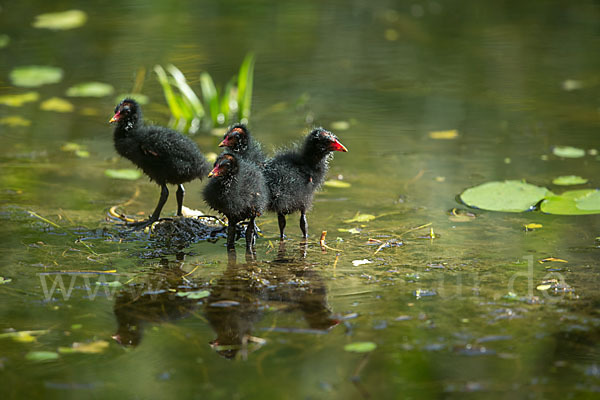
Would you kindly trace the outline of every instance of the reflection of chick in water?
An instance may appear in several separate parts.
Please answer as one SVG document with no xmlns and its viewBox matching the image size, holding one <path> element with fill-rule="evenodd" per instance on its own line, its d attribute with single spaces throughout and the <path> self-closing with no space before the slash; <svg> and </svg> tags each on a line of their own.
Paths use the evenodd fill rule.
<svg viewBox="0 0 600 400">
<path fill-rule="evenodd" d="M 168 289 L 177 288 L 181 283 L 181 278 L 186 272 L 178 266 L 174 268 L 169 268 L 168 261 L 164 260 L 160 263 L 165 267 L 157 274 L 148 274 L 145 283 L 129 286 L 117 293 L 114 310 L 118 325 L 117 331 L 113 337 L 119 344 L 136 346 L 141 342 L 144 326 L 148 323 L 159 323 L 184 318 L 198 307 L 198 300 L 193 300 L 178 296 Z"/>
<path fill-rule="evenodd" d="M 233 253 L 230 258 L 228 268 L 212 288 L 210 297 L 206 300 L 205 315 L 218 337 L 210 343 L 219 354 L 227 358 L 233 358 L 242 349 L 244 357 L 249 345 L 264 343 L 264 340 L 251 335 L 254 324 L 261 318 L 263 309 L 270 303 L 284 304 L 286 311 L 301 310 L 311 330 L 327 330 L 340 322 L 333 318 L 327 304 L 326 293 L 326 286 L 318 274 L 302 259 L 286 258 L 285 253 L 285 243 L 282 242 L 276 259 L 267 266 L 253 263 L 237 264 Z M 301 250 L 301 256 L 305 253 Z"/>
</svg>

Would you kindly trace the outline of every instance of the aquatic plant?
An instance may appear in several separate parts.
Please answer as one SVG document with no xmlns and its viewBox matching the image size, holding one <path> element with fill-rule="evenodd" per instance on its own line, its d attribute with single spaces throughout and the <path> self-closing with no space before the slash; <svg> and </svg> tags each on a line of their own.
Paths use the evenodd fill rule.
<svg viewBox="0 0 600 400">
<path fill-rule="evenodd" d="M 215 85 L 214 81 L 208 72 L 202 72 L 200 76 L 200 86 L 198 94 L 189 84 L 183 73 L 176 67 L 170 64 L 164 68 L 157 64 L 154 68 L 172 116 L 171 126 L 185 132 L 196 132 L 201 126 L 207 128 L 222 127 L 234 122 L 248 122 L 250 114 L 252 96 L 255 58 L 253 54 L 249 52 L 244 59 L 236 76 L 232 77 L 221 89 Z"/>
</svg>

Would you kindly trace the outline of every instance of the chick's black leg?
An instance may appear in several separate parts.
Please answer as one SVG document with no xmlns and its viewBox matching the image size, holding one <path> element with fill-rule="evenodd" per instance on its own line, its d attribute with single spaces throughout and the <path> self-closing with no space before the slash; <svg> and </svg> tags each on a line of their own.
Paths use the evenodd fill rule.
<svg viewBox="0 0 600 400">
<path fill-rule="evenodd" d="M 304 240 L 305 239 L 308 237 L 308 227 L 305 211 L 301 211 L 300 222 L 300 228 L 302 232 Z"/>
<path fill-rule="evenodd" d="M 278 221 L 280 232 L 280 238 L 282 241 L 285 237 L 284 232 L 286 224 L 286 218 L 284 214 L 283 213 L 279 213 L 278 216 Z"/>
<path fill-rule="evenodd" d="M 252 251 L 252 249 L 255 245 L 255 236 L 256 232 L 255 223 L 255 218 L 253 217 L 249 220 L 245 235 L 246 237 L 246 250 L 248 251 Z"/>
<path fill-rule="evenodd" d="M 177 206 L 177 216 L 182 216 L 183 198 L 184 198 L 185 190 L 182 184 L 179 184 L 176 192 Z"/>
<path fill-rule="evenodd" d="M 133 230 L 142 229 L 146 227 L 151 225 L 159 219 L 162 209 L 168 198 L 169 192 L 167 187 L 164 183 L 161 187 L 161 193 L 158 204 L 152 214 L 148 220 L 133 223 L 128 225 L 133 227 Z"/>
<path fill-rule="evenodd" d="M 236 221 L 234 221 L 228 218 L 227 240 L 227 247 L 228 251 L 235 251 L 236 228 Z"/>
</svg>

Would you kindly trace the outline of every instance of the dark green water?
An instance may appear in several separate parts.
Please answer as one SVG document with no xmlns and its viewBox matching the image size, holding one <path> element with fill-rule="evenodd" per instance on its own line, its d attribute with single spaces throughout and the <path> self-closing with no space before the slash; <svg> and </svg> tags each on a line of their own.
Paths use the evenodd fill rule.
<svg viewBox="0 0 600 400">
<path fill-rule="evenodd" d="M 62 82 L 35 88 L 41 100 L 16 108 L 0 105 L 0 118 L 18 115 L 32 122 L 23 128 L 0 125 L 0 276 L 13 281 L 0 285 L 0 331 L 47 330 L 28 343 L 0 336 L 0 398 L 271 398 L 275 399 L 384 398 L 597 398 L 600 387 L 600 313 L 599 216 L 555 216 L 534 212 L 513 214 L 478 211 L 470 222 L 453 222 L 447 211 L 460 206 L 455 197 L 466 188 L 491 180 L 520 179 L 559 191 L 550 181 L 558 175 L 582 175 L 590 180 L 586 188 L 599 187 L 600 162 L 594 155 L 564 160 L 551 154 L 555 144 L 599 150 L 600 8 L 594 1 L 478 2 L 397 1 L 269 2 L 35 2 L 2 4 L 0 32 L 9 35 L 11 44 L 0 50 L 0 96 L 28 91 L 11 86 L 8 72 L 21 65 L 54 65 L 66 71 Z M 200 70 L 208 70 L 220 83 L 230 78 L 248 50 L 257 56 L 251 128 L 269 151 L 299 138 L 314 124 L 333 129 L 350 151 L 334 158 L 329 176 L 342 175 L 351 188 L 326 188 L 318 195 L 309 218 L 310 242 L 303 248 L 296 216 L 288 218 L 288 241 L 279 249 L 276 218 L 269 214 L 259 219 L 264 236 L 258 240 L 257 263 L 247 263 L 239 250 L 236 262 L 227 259 L 223 241 L 194 243 L 179 254 L 141 233 L 120 238 L 118 226 L 107 220 L 107 209 L 140 194 L 125 210 L 151 212 L 160 191 L 143 178 L 135 182 L 111 180 L 103 174 L 106 168 L 128 168 L 131 164 L 115 156 L 109 119 L 117 98 L 70 98 L 76 110 L 65 114 L 40 110 L 40 103 L 79 82 L 100 81 L 112 84 L 118 93 L 130 91 L 138 69 L 173 62 L 196 84 Z M 87 11 L 89 21 L 79 29 L 53 32 L 30 27 L 36 14 L 75 8 Z M 144 111 L 148 118 L 166 125 L 169 115 L 156 78 L 148 71 L 142 91 L 151 98 Z M 101 341 L 109 343 L 99 354 L 59 353 L 59 358 L 40 362 L 26 359 L 28 354 Z M 187 185 L 186 206 L 204 210 L 199 181 Z M 344 351 L 346 343 L 372 341 L 378 348 L 366 355 Z M 193 137 L 204 151 L 216 151 L 219 139 L 202 132 Z M 67 141 L 85 145 L 91 157 L 82 159 L 60 149 Z M 564 290 L 554 294 L 535 288 L 550 277 L 559 280 Z M 458 129 L 456 140 L 432 140 L 429 131 Z M 369 239 L 402 240 L 403 245 L 377 250 Z M 366 223 L 345 223 L 358 212 L 381 217 Z M 211 292 L 200 301 L 175 295 L 190 290 Z M 317 239 L 327 229 L 327 243 L 341 251 L 321 250 Z M 116 270 L 116 274 L 66 274 L 59 271 L 99 271 Z M 331 128 L 337 120 L 351 122 L 347 131 Z M 522 225 L 535 221 L 544 227 L 527 233 Z M 538 263 L 545 257 L 563 258 L 567 263 Z M 164 214 L 174 214 L 175 200 L 170 198 Z M 98 286 L 96 282 L 117 280 L 122 286 Z M 564 90 L 567 80 L 582 86 L 576 90 Z M 58 228 L 30 215 L 30 211 L 53 222 Z M 372 263 L 354 266 L 351 261 L 365 259 Z M 61 279 L 66 290 L 51 289 Z M 360 233 L 338 231 L 356 227 Z M 298 107 L 298 98 L 310 99 Z"/>
</svg>

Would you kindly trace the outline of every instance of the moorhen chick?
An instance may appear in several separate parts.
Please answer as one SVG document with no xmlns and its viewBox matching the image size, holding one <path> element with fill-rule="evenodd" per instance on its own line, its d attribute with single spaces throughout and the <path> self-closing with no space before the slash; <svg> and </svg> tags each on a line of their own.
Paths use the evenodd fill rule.
<svg viewBox="0 0 600 400">
<path fill-rule="evenodd" d="M 208 175 L 211 179 L 204 189 L 203 194 L 205 201 L 209 206 L 225 215 L 228 219 L 227 242 L 227 250 L 235 250 L 236 224 L 242 220 L 250 219 L 246 231 L 246 250 L 251 251 L 255 244 L 255 239 L 257 232 L 254 219 L 262 214 L 268 203 L 269 196 L 263 173 L 256 165 L 232 153 L 225 152 L 218 157 L 212 170 Z"/>
<path fill-rule="evenodd" d="M 148 220 L 132 223 L 137 228 L 142 228 L 150 225 L 159 219 L 160 214 L 169 194 L 167 184 L 173 184 L 179 186 L 176 193 L 177 203 L 177 215 L 181 217 L 183 204 L 184 190 L 183 183 L 199 178 L 201 179 L 210 171 L 210 166 L 196 145 L 191 139 L 176 131 L 165 127 L 144 124 L 141 107 L 135 100 L 126 97 L 115 109 L 115 113 L 109 122 L 117 124 L 114 131 L 114 146 L 118 153 L 132 162 L 138 167 L 153 181 L 162 187 L 158 204 Z"/>
<path fill-rule="evenodd" d="M 263 166 L 266 158 L 261 149 L 261 146 L 259 142 L 255 141 L 245 124 L 236 124 L 231 126 L 225 135 L 223 140 L 219 145 L 219 147 L 225 147 L 230 152 L 239 156 L 245 160 L 254 163 L 259 166 Z"/>
<path fill-rule="evenodd" d="M 303 145 L 297 149 L 279 153 L 265 163 L 265 176 L 270 194 L 268 209 L 277 213 L 281 239 L 284 240 L 284 231 L 286 224 L 286 215 L 300 210 L 300 228 L 304 238 L 308 238 L 307 229 L 306 211 L 311 207 L 314 193 L 323 183 L 328 168 L 328 164 L 332 151 L 348 152 L 346 148 L 342 145 L 334 134 L 322 128 L 317 128 L 308 134 Z"/>
</svg>

